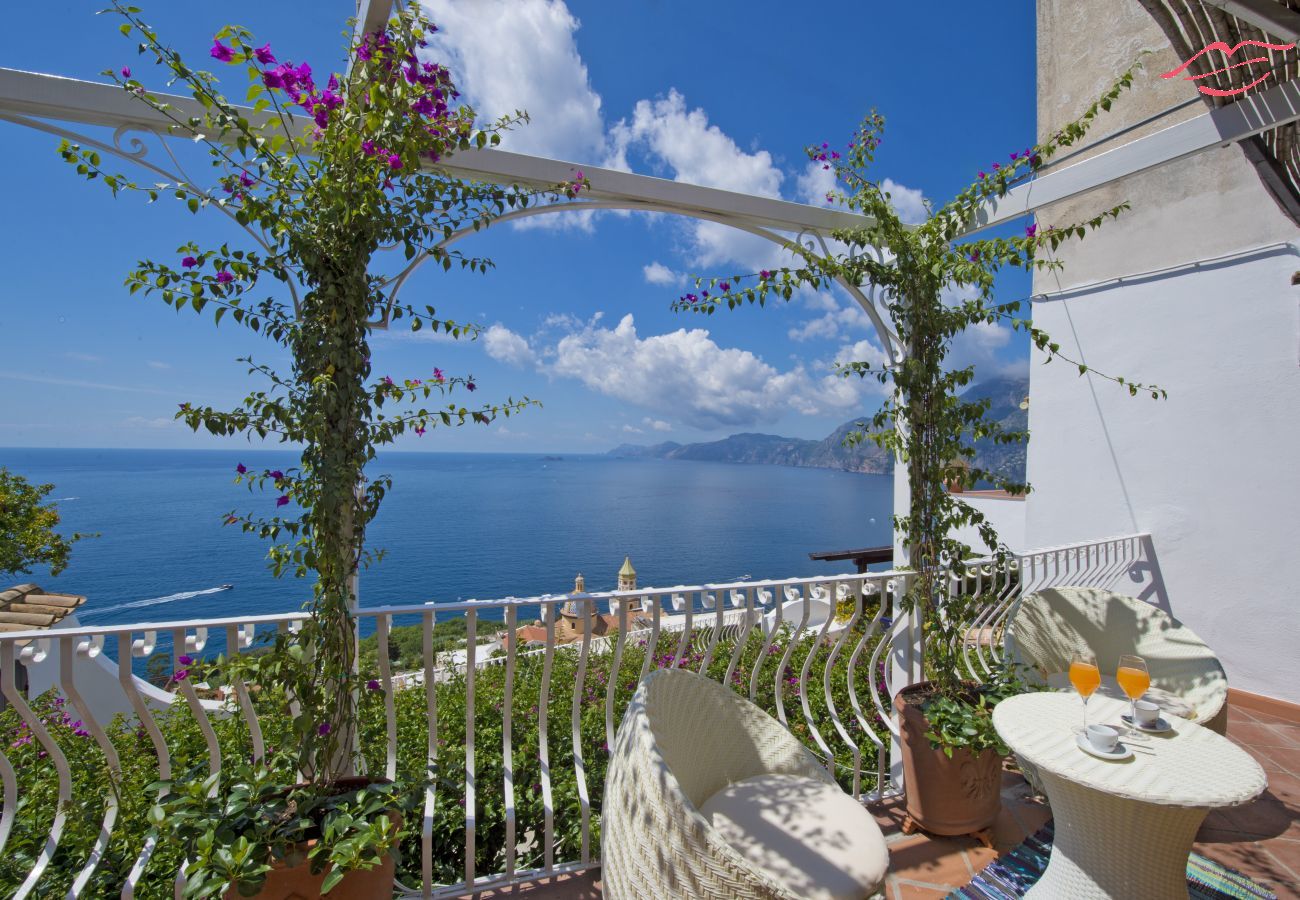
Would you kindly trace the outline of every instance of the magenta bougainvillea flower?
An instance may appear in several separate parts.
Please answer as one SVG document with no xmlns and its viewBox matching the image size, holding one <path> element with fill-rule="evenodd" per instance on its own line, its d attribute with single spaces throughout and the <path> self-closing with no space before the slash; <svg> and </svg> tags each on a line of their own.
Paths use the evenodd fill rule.
<svg viewBox="0 0 1300 900">
<path fill-rule="evenodd" d="M 331 725 L 327 722 L 323 722 L 318 725 L 317 730 L 318 735 L 325 736 L 331 733 L 332 729 Z"/>
<path fill-rule="evenodd" d="M 125 79 L 129 79 L 131 76 L 131 71 L 130 67 L 125 66 L 120 69 L 121 76 Z"/>
<path fill-rule="evenodd" d="M 286 495 L 282 495 L 276 499 L 276 504 L 277 508 L 285 506 L 289 503 L 289 497 Z"/>
<path fill-rule="evenodd" d="M 417 436 L 422 436 L 426 433 L 426 429 L 422 424 L 414 429 Z"/>
<path fill-rule="evenodd" d="M 1037 224 L 1032 224 L 1026 227 L 1025 232 L 1026 236 L 1032 238 L 1036 235 L 1037 229 Z"/>
<path fill-rule="evenodd" d="M 471 392 L 476 390 L 476 384 L 471 381 L 466 381 L 466 388 Z"/>
<path fill-rule="evenodd" d="M 729 282 L 724 281 L 719 284 L 719 288 L 724 292 L 730 291 L 731 286 Z"/>
<path fill-rule="evenodd" d="M 272 470 L 267 473 L 268 477 L 272 478 L 276 480 L 283 480 L 285 474 L 280 470 Z"/>
<path fill-rule="evenodd" d="M 439 368 L 435 368 L 433 371 L 433 377 L 435 381 L 440 382 L 444 381 L 445 377 L 443 371 Z"/>
<path fill-rule="evenodd" d="M 767 280 L 773 277 L 773 273 L 767 270 L 760 270 L 759 274 L 760 280 Z"/>
<path fill-rule="evenodd" d="M 978 262 L 980 258 L 980 250 L 976 250 L 967 258 L 972 262 Z"/>
<path fill-rule="evenodd" d="M 186 655 L 182 655 L 177 658 L 177 660 L 181 665 L 186 666 L 192 665 L 194 661 L 193 657 Z"/>
<path fill-rule="evenodd" d="M 233 274 L 227 270 L 222 270 L 217 273 L 216 278 L 217 282 L 221 284 L 228 284 L 234 280 Z"/>
<path fill-rule="evenodd" d="M 394 153 L 388 155 L 387 160 L 389 167 L 395 170 L 400 170 L 403 164 L 400 156 Z"/>
<path fill-rule="evenodd" d="M 271 45 L 268 43 L 254 50 L 254 56 L 259 64 L 267 65 L 276 63 L 276 59 L 271 50 Z"/>
<path fill-rule="evenodd" d="M 214 43 L 210 50 L 210 56 L 218 61 L 230 63 L 233 59 L 234 55 L 232 48 L 224 45 L 219 41 L 214 39 Z"/>
<path fill-rule="evenodd" d="M 189 669 L 181 669 L 174 672 L 173 677 L 174 681 L 183 681 L 187 679 L 189 675 Z"/>
<path fill-rule="evenodd" d="M 379 681 L 375 679 L 372 679 L 367 682 L 366 688 L 370 691 L 379 691 L 382 689 Z"/>
<path fill-rule="evenodd" d="M 385 376 L 382 381 L 387 385 L 393 385 L 393 379 L 389 376 Z"/>
<path fill-rule="evenodd" d="M 240 463 L 236 467 L 236 472 L 240 474 L 244 474 L 247 472 L 247 468 L 244 464 Z"/>
<path fill-rule="evenodd" d="M 192 268 L 198 266 L 198 261 L 192 256 L 186 256 L 181 261 L 182 268 Z"/>
</svg>

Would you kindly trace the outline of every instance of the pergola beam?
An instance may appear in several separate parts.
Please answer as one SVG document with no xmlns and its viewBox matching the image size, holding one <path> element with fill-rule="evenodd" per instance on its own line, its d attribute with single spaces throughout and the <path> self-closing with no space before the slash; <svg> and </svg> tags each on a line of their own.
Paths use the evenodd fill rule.
<svg viewBox="0 0 1300 900">
<path fill-rule="evenodd" d="M 363 35 L 383 30 L 392 13 L 393 0 L 357 0 L 356 22 L 354 32 L 356 38 L 360 39 Z"/>
<path fill-rule="evenodd" d="M 1300 36 L 1300 14 L 1276 0 L 1202 0 L 1207 4 L 1221 9 L 1238 19 L 1253 25 L 1270 35 L 1289 41 L 1296 41 Z"/>
<path fill-rule="evenodd" d="M 820 234 L 868 225 L 870 220 L 858 214 L 619 171 L 491 149 L 463 151 L 439 168 L 454 176 L 505 184 L 542 187 L 569 180 L 581 169 L 591 185 L 591 198 L 639 201 L 676 211 L 697 211 L 745 225 L 788 232 L 812 231 Z M 114 85 L 0 68 L 0 115 L 11 114 L 90 125 L 167 134 L 172 124 L 161 114 Z M 181 122 L 204 114 L 204 108 L 190 97 L 153 94 L 160 101 L 170 105 Z M 238 106 L 234 108 L 251 121 L 265 120 L 272 114 Z M 297 118 L 305 132 L 309 120 Z"/>
<path fill-rule="evenodd" d="M 1282 83 L 1266 91 L 1245 97 L 1229 105 L 1210 110 L 1190 119 L 1056 171 L 1014 188 L 1002 198 L 991 200 L 977 213 L 975 223 L 966 233 L 973 233 L 1025 215 L 1045 206 L 1076 196 L 1131 175 L 1217 147 L 1223 147 L 1271 129 L 1300 119 L 1300 79 Z"/>
</svg>

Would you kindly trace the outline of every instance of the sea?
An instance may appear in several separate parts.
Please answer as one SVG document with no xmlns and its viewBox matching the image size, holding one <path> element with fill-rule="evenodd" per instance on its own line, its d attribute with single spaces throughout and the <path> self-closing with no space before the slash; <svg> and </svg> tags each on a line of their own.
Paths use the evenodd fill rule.
<svg viewBox="0 0 1300 900">
<path fill-rule="evenodd" d="M 582 573 L 589 591 L 613 590 L 625 556 L 631 557 L 641 588 L 853 572 L 852 563 L 812 562 L 810 552 L 885 545 L 891 540 L 892 482 L 889 476 L 776 466 L 580 455 L 392 452 L 379 456 L 369 471 L 391 475 L 394 483 L 369 531 L 368 543 L 387 555 L 360 574 L 360 605 L 420 604 L 564 593 Z M 229 511 L 272 515 L 277 495 L 234 484 L 236 464 L 255 470 L 292 467 L 297 459 L 291 451 L 0 448 L 0 465 L 36 483 L 53 483 L 63 533 L 97 533 L 75 544 L 69 567 L 55 578 L 42 568 L 14 579 L 89 597 L 78 618 L 87 626 L 288 612 L 299 609 L 310 594 L 310 583 L 290 576 L 274 578 L 266 563 L 267 542 L 221 523 Z"/>
</svg>

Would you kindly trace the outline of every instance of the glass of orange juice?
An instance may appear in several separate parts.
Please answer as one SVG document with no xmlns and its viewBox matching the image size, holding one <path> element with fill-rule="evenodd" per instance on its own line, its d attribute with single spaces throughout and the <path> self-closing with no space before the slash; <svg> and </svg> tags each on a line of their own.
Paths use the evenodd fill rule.
<svg viewBox="0 0 1300 900">
<path fill-rule="evenodd" d="M 1088 723 L 1087 714 L 1087 703 L 1092 694 L 1096 691 L 1100 684 L 1100 673 L 1094 655 L 1086 651 L 1080 651 L 1073 655 L 1069 671 L 1070 682 L 1083 699 L 1084 715 L 1083 726 L 1086 731 Z"/>
<path fill-rule="evenodd" d="M 1130 720 L 1136 722 L 1135 702 L 1150 688 L 1150 678 L 1146 663 L 1141 657 L 1130 655 L 1120 656 L 1116 677 L 1120 687 L 1131 702 Z"/>
</svg>

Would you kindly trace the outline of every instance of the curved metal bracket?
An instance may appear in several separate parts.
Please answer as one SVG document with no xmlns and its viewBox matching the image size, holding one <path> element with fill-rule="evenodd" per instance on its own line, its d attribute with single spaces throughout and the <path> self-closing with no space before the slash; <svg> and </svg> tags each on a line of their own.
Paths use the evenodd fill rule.
<svg viewBox="0 0 1300 900">
<path fill-rule="evenodd" d="M 815 253 L 810 240 L 807 246 L 799 242 L 806 235 L 813 235 L 820 243 L 823 254 L 830 255 L 822 234 L 804 231 L 792 239 L 768 229 L 731 220 L 725 216 L 698 210 L 690 211 L 644 201 L 602 199 L 564 201 L 515 210 L 494 218 L 494 223 L 518 220 L 544 214 L 598 210 L 616 210 L 667 213 L 722 224 L 760 237 L 787 248 L 795 245 Z M 876 305 L 877 285 L 869 284 L 865 295 L 861 286 L 853 284 L 842 278 L 835 278 L 836 282 L 859 304 L 871 321 L 891 366 L 901 363 L 904 355 L 902 342 L 886 324 Z M 388 281 L 392 286 L 382 318 L 370 324 L 372 328 L 385 329 L 390 325 L 392 309 L 400 292 L 410 277 L 433 256 L 433 250 L 418 255 L 400 272 Z M 467 226 L 456 231 L 435 246 L 434 250 L 440 250 L 483 229 Z M 879 259 L 883 259 L 877 248 L 871 248 Z"/>
<path fill-rule="evenodd" d="M 7 112 L 0 112 L 0 120 L 39 130 L 119 158 L 142 167 L 165 178 L 179 186 L 195 187 L 198 183 L 189 176 L 161 133 L 141 126 L 120 126 L 114 130 L 111 144 L 43 121 Z M 224 204 L 212 204 L 247 233 L 269 255 L 275 252 L 265 233 L 239 222 L 232 211 Z M 149 144 L 136 134 L 155 138 L 174 168 L 169 170 L 147 158 L 150 148 Z M 286 281 L 293 300 L 295 315 L 301 314 L 299 293 L 291 281 Z"/>
</svg>

